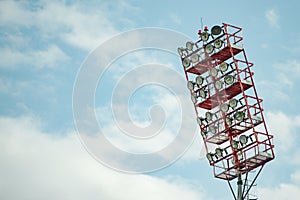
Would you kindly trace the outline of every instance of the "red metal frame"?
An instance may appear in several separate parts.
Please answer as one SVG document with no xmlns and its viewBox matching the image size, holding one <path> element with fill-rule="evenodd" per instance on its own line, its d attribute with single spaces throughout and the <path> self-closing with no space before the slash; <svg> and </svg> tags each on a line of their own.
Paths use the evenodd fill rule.
<svg viewBox="0 0 300 200">
<path fill-rule="evenodd" d="M 203 138 L 207 153 L 214 152 L 209 148 L 210 144 L 215 145 L 216 148 L 222 148 L 225 153 L 221 156 L 212 153 L 213 158 L 209 163 L 213 168 L 215 178 L 230 180 L 235 178 L 240 174 L 246 173 L 270 161 L 275 157 L 274 153 L 273 136 L 268 133 L 267 127 L 264 118 L 262 104 L 262 99 L 258 97 L 253 78 L 254 73 L 251 70 L 253 63 L 248 62 L 243 45 L 243 37 L 241 36 L 242 28 L 235 26 L 223 23 L 222 29 L 223 31 L 218 37 L 206 42 L 200 40 L 195 43 L 197 49 L 192 51 L 181 57 L 182 61 L 195 53 L 199 55 L 199 61 L 184 69 L 187 81 L 192 81 L 198 75 L 205 76 L 206 84 L 196 89 L 191 91 L 191 95 L 196 95 L 199 90 L 207 91 L 207 97 L 199 102 L 195 103 L 195 111 L 198 117 L 202 117 L 199 113 L 206 111 L 210 111 L 215 118 L 210 121 L 199 125 Z M 240 105 L 224 114 L 218 107 L 232 98 L 237 98 Z M 209 71 L 217 67 L 223 62 L 229 62 L 230 69 L 224 73 L 220 74 L 216 77 L 209 76 Z M 216 80 L 223 81 L 224 77 L 230 74 L 234 76 L 234 82 L 229 85 L 223 84 L 221 89 L 212 89 Z M 222 47 L 209 54 L 204 51 L 206 46 L 213 43 L 217 39 L 223 39 Z M 242 112 L 246 115 L 242 121 L 234 120 L 230 126 L 226 124 L 225 117 L 232 117 L 238 111 Z M 246 144 L 241 146 L 240 143 L 238 149 L 234 149 L 231 145 L 232 141 L 237 141 L 242 134 L 251 140 Z M 216 127 L 216 133 L 208 133 L 207 129 L 211 126 Z"/>
</svg>

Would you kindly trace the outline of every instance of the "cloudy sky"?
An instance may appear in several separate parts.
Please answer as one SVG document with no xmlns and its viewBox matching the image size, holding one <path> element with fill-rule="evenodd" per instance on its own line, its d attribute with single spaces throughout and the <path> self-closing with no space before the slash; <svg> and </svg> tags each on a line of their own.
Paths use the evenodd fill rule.
<svg viewBox="0 0 300 200">
<path fill-rule="evenodd" d="M 257 181 L 257 194 L 260 199 L 291 199 L 300 194 L 300 164 L 299 155 L 300 110 L 297 104 L 300 100 L 298 84 L 300 84 L 300 29 L 297 25 L 299 1 L 292 0 L 287 3 L 276 1 L 269 2 L 251 1 L 242 4 L 238 1 L 220 3 L 205 1 L 142 1 L 131 0 L 99 1 L 5 1 L 0 1 L 0 130 L 0 199 L 8 200 L 29 199 L 70 199 L 74 200 L 89 199 L 125 200 L 140 199 L 174 200 L 185 199 L 195 200 L 208 199 L 232 199 L 227 182 L 213 178 L 212 170 L 204 156 L 203 145 L 197 131 L 195 116 L 185 84 L 180 60 L 176 53 L 178 45 L 185 46 L 185 39 L 196 40 L 198 30 L 203 25 L 212 26 L 223 22 L 243 27 L 244 46 L 249 60 L 254 63 L 255 81 L 259 96 L 264 99 L 265 116 L 270 133 L 274 135 L 276 159 L 267 164 Z M 95 125 L 99 126 L 103 135 L 117 151 L 112 152 L 106 143 L 85 143 L 81 132 L 90 133 Z M 91 105 L 91 112 L 84 110 L 86 105 Z M 95 116 L 95 121 L 89 119 L 91 113 Z M 146 173 L 131 174 L 135 170 Z M 95 136 L 94 141 L 101 140 Z"/>
</svg>

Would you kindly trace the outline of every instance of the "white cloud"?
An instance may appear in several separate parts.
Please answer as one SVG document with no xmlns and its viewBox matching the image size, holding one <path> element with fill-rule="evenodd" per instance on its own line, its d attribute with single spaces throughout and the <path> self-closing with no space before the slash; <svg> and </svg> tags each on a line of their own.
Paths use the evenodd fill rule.
<svg viewBox="0 0 300 200">
<path fill-rule="evenodd" d="M 20 66 L 33 67 L 41 68 L 48 67 L 53 67 L 57 65 L 59 63 L 66 61 L 70 59 L 60 48 L 55 45 L 50 45 L 47 49 L 43 50 L 31 50 L 22 52 L 18 50 L 16 50 L 9 48 L 4 48 L 0 49 L 0 57 L 1 59 L 0 68 L 12 68 L 22 65 Z"/>
<path fill-rule="evenodd" d="M 37 18 L 36 24 L 42 31 L 45 34 L 49 37 L 51 37 L 51 34 L 56 34 L 64 41 L 70 44 L 83 49 L 89 51 L 96 47 L 102 41 L 116 32 L 114 25 L 109 19 L 107 14 L 105 10 L 100 7 L 90 8 L 87 10 L 83 10 L 80 4 L 67 5 L 56 2 L 50 2 L 46 3 L 43 9 L 36 12 L 35 14 Z"/>
<path fill-rule="evenodd" d="M 98 119 L 105 134 L 115 145 L 126 151 L 142 153 L 157 151 L 171 143 L 178 133 L 182 124 L 188 124 L 189 134 L 195 132 L 196 122 L 196 115 L 186 87 L 186 83 L 184 77 L 167 61 L 171 60 L 165 57 L 175 57 L 167 53 L 161 53 L 146 50 L 141 52 L 137 51 L 118 59 L 105 73 L 110 74 L 101 76 L 101 82 L 97 88 L 100 99 L 104 96 L 109 97 L 113 95 L 106 103 L 99 106 L 97 110 Z M 139 140 L 129 137 L 124 133 L 136 135 L 155 135 L 145 140 Z M 190 114 L 182 116 L 182 109 Z M 195 160 L 200 156 L 195 153 L 193 159 Z M 140 37 L 134 37 L 133 39 L 138 40 Z M 149 64 L 145 68 L 144 64 Z M 104 93 L 109 90 L 109 94 Z M 199 150 L 203 145 L 199 145 Z M 109 84 L 111 88 L 107 89 Z"/>
<path fill-rule="evenodd" d="M 299 81 L 300 73 L 300 63 L 298 60 L 292 59 L 294 60 L 287 60 L 283 62 L 280 62 L 273 64 L 274 74 L 270 80 L 266 79 L 262 81 L 259 82 L 260 87 L 265 88 L 264 91 L 269 94 L 269 96 L 277 101 L 280 101 L 286 103 L 292 100 L 290 91 L 295 90 L 296 90 L 297 93 L 297 86 Z"/>
<path fill-rule="evenodd" d="M 0 24 L 3 26 L 8 26 L 13 27 L 17 25 L 27 26 L 27 25 L 31 23 L 34 18 L 33 17 L 31 12 L 27 9 L 26 8 L 27 5 L 26 2 L 8 1 L 1 1 L 0 4 Z"/>
<path fill-rule="evenodd" d="M 275 137 L 274 141 L 275 141 L 276 148 L 279 148 L 278 152 L 282 151 L 284 156 L 285 151 L 286 152 L 291 152 L 296 146 L 297 142 L 299 139 L 297 136 L 298 131 L 300 127 L 300 123 L 299 118 L 300 116 L 290 116 L 282 112 L 267 112 L 266 114 L 267 122 L 269 129 L 271 135 L 272 133 Z"/>
<path fill-rule="evenodd" d="M 170 14 L 170 18 L 175 24 L 180 25 L 181 25 L 182 21 L 180 17 L 177 15 L 173 13 L 174 14 Z"/>
<path fill-rule="evenodd" d="M 297 171 L 291 175 L 291 180 L 296 183 L 300 183 L 300 171 Z"/>
<path fill-rule="evenodd" d="M 270 188 L 262 188 L 258 189 L 258 193 L 259 199 L 268 199 L 277 200 L 281 200 L 296 199 L 294 198 L 300 195 L 300 189 L 299 185 L 287 184 L 280 184 L 279 186 Z"/>
<path fill-rule="evenodd" d="M 16 26 L 20 28 L 24 27 L 29 28 L 33 31 L 38 33 L 38 38 L 34 39 L 53 39 L 58 38 L 69 44 L 84 50 L 90 51 L 105 39 L 109 37 L 117 32 L 115 25 L 110 19 L 113 14 L 101 4 L 88 7 L 79 2 L 68 4 L 58 1 L 45 1 L 33 5 L 27 2 L 6 1 L 2 1 L 0 8 L 1 17 L 0 24 L 9 29 Z M 127 6 L 127 10 L 132 8 Z"/>
<path fill-rule="evenodd" d="M 300 77 L 300 61 L 296 60 L 287 60 L 286 62 L 278 63 L 277 63 L 274 65 L 275 69 L 283 73 L 291 79 L 292 78 L 296 78 Z"/>
<path fill-rule="evenodd" d="M 104 167 L 91 158 L 89 154 L 85 151 L 74 133 L 65 134 L 64 136 L 55 134 L 45 133 L 40 130 L 40 126 L 36 124 L 36 119 L 27 117 L 15 118 L 8 118 L 0 117 L 0 124 L 1 129 L 0 138 L 0 143 L 1 147 L 0 156 L 1 161 L 0 170 L 0 174 L 1 178 L 0 183 L 1 187 L 0 198 L 13 200 L 22 199 L 58 199 L 70 199 L 74 200 L 89 199 L 125 200 L 140 199 L 150 200 L 155 199 L 171 199 L 175 200 L 185 198 L 192 200 L 208 199 L 183 179 L 178 179 L 174 181 L 167 179 L 157 178 L 146 175 L 131 175 L 119 173 Z"/>
<path fill-rule="evenodd" d="M 93 6 L 87 6 L 83 3 L 79 2 L 74 2 L 70 4 L 58 1 L 44 1 L 36 3 L 20 1 L 0 1 L 0 25 L 3 32 L 0 39 L 2 40 L 2 48 L 0 49 L 1 61 L 0 68 L 6 68 L 23 64 L 41 67 L 54 65 L 68 58 L 61 47 L 64 43 L 85 51 L 91 51 L 106 39 L 117 33 L 119 28 L 115 28 L 118 20 L 111 20 L 117 12 L 113 12 L 100 3 Z M 127 11 L 135 8 L 128 6 L 123 2 L 123 7 L 118 9 L 122 9 Z"/>
<path fill-rule="evenodd" d="M 275 159 L 273 164 L 278 166 L 274 169 L 274 174 L 281 173 L 281 175 L 277 177 L 284 176 L 286 181 L 290 176 L 290 180 L 286 182 L 279 182 L 276 176 L 269 178 L 272 180 L 271 187 L 269 186 L 267 187 L 259 185 L 258 190 L 258 198 L 261 199 L 273 199 L 271 200 L 293 199 L 300 194 L 300 171 L 294 166 L 298 167 L 300 165 L 299 160 L 299 150 L 298 146 L 299 140 L 298 134 L 300 129 L 300 115 L 289 115 L 280 111 L 275 112 L 266 112 L 266 121 L 269 128 L 269 133 L 274 135 L 275 151 Z"/>
<path fill-rule="evenodd" d="M 50 80 L 50 82 L 55 81 L 59 81 L 59 79 L 52 78 L 50 79 L 44 76 L 40 79 L 44 81 L 37 80 L 31 79 L 33 80 L 20 80 L 16 81 L 5 77 L 0 77 L 0 93 L 5 96 L 11 99 L 12 102 L 8 103 L 9 106 L 4 109 L 12 113 L 16 113 L 19 111 L 25 111 L 25 113 L 33 113 L 37 111 L 32 109 L 34 106 L 44 105 L 50 106 L 53 105 L 58 105 L 58 97 L 57 93 L 58 89 L 54 84 L 48 84 Z M 32 100 L 40 103 L 39 105 L 30 103 Z M 52 98 L 46 98 L 50 96 Z M 43 106 L 43 111 L 45 107 Z"/>
<path fill-rule="evenodd" d="M 112 107 L 120 113 L 112 115 L 112 108 L 104 106 L 97 109 L 97 115 L 102 128 L 103 132 L 112 143 L 123 150 L 136 153 L 146 153 L 158 151 L 170 144 L 176 137 L 179 133 L 179 129 L 184 125 L 187 126 L 189 133 L 188 135 L 193 134 L 196 130 L 196 120 L 191 116 L 195 115 L 190 104 L 190 100 L 187 98 L 175 96 L 166 92 L 163 94 L 161 89 L 158 89 L 146 94 L 152 97 L 153 105 L 147 108 L 145 105 L 138 105 L 138 110 L 146 111 L 133 114 L 135 117 L 128 118 L 131 105 L 126 104 L 127 97 L 122 103 L 113 103 Z M 152 135 L 154 136 L 141 140 L 127 136 L 125 133 L 137 136 L 146 135 Z M 196 151 L 184 157 L 187 158 L 195 160 L 199 158 L 198 152 Z M 188 116 L 182 116 L 181 109 L 183 108 L 190 111 Z M 183 98 L 187 101 L 180 101 L 185 103 L 184 105 L 180 105 L 177 98 Z M 192 141 L 182 141 L 182 145 L 191 144 Z M 146 115 L 151 116 L 151 121 L 146 119 L 142 120 Z M 198 149 L 201 149 L 203 145 L 198 143 Z M 123 97 L 117 97 L 123 99 L 125 95 L 123 93 Z M 128 89 L 128 93 L 132 92 Z"/>
<path fill-rule="evenodd" d="M 270 9 L 265 12 L 265 16 L 270 26 L 274 28 L 278 28 L 280 27 L 279 24 L 279 16 L 276 10 L 274 9 Z"/>
</svg>

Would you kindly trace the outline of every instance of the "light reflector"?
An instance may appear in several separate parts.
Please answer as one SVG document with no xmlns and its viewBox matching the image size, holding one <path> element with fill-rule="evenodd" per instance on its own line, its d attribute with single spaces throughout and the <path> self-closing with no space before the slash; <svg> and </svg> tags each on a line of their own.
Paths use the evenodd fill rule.
<svg viewBox="0 0 300 200">
<path fill-rule="evenodd" d="M 215 81 L 215 85 L 214 83 L 216 89 L 219 90 L 222 88 L 223 83 L 219 80 Z"/>
<path fill-rule="evenodd" d="M 222 71 L 220 72 L 224 72 L 227 71 L 228 67 L 228 64 L 226 62 L 222 62 L 219 66 L 219 69 Z"/>
<path fill-rule="evenodd" d="M 192 63 L 197 63 L 199 60 L 199 55 L 197 54 L 193 54 L 192 53 L 191 58 Z"/>
<path fill-rule="evenodd" d="M 212 68 L 211 70 L 210 68 L 210 75 L 216 77 L 218 73 L 218 70 L 216 68 Z"/>
<path fill-rule="evenodd" d="M 214 42 L 214 47 L 218 49 L 222 47 L 223 42 L 219 39 L 216 39 Z"/>
<path fill-rule="evenodd" d="M 183 54 L 183 49 L 181 48 L 176 49 L 178 50 L 178 53 L 182 58 Z"/>
<path fill-rule="evenodd" d="M 206 111 L 205 116 L 208 121 L 212 121 L 213 114 L 211 112 L 207 112 Z"/>
<path fill-rule="evenodd" d="M 220 110 L 225 113 L 229 110 L 229 108 L 228 104 L 225 103 L 220 106 Z"/>
<path fill-rule="evenodd" d="M 205 140 L 207 137 L 207 132 L 203 131 L 201 131 L 201 135 Z"/>
<path fill-rule="evenodd" d="M 204 125 L 203 122 L 205 119 L 198 117 L 197 118 L 197 122 L 200 126 L 203 125 Z"/>
<path fill-rule="evenodd" d="M 193 49 L 194 43 L 190 42 L 187 42 L 186 44 L 186 48 L 190 51 L 194 50 Z"/>
<path fill-rule="evenodd" d="M 234 149 L 238 149 L 238 142 L 234 140 L 232 140 L 231 143 L 232 148 Z"/>
<path fill-rule="evenodd" d="M 233 119 L 229 117 L 227 117 L 226 116 L 225 121 L 228 126 L 231 126 L 232 124 Z"/>
<path fill-rule="evenodd" d="M 199 96 L 204 99 L 207 97 L 207 91 L 203 90 L 199 90 Z"/>
<path fill-rule="evenodd" d="M 197 103 L 197 99 L 195 95 L 193 94 L 192 93 L 191 98 L 192 101 L 195 105 Z"/>
<path fill-rule="evenodd" d="M 186 68 L 190 66 L 190 60 L 187 58 L 186 57 L 183 61 L 183 66 Z"/>
<path fill-rule="evenodd" d="M 227 85 L 229 85 L 233 83 L 234 81 L 234 76 L 230 75 L 226 75 L 228 76 L 225 76 L 224 81 Z"/>
<path fill-rule="evenodd" d="M 207 155 L 206 156 L 209 162 L 213 162 L 213 154 L 211 153 L 207 153 Z"/>
<path fill-rule="evenodd" d="M 248 137 L 245 135 L 241 135 L 239 138 L 240 143 L 243 145 L 245 145 L 248 141 Z"/>
<path fill-rule="evenodd" d="M 223 155 L 223 149 L 219 148 L 217 148 L 216 147 L 215 152 L 218 157 L 222 157 Z"/>
<path fill-rule="evenodd" d="M 236 163 L 236 158 L 233 156 L 231 161 L 234 166 Z"/>
<path fill-rule="evenodd" d="M 211 54 L 213 52 L 214 48 L 214 46 L 210 44 L 209 44 L 207 45 L 206 45 L 205 49 L 206 53 Z"/>
<path fill-rule="evenodd" d="M 234 99 L 230 99 L 229 102 L 229 106 L 234 109 L 235 108 L 236 108 L 238 101 L 239 100 Z"/>
<path fill-rule="evenodd" d="M 194 88 L 195 83 L 191 81 L 188 81 L 187 84 L 187 86 L 189 90 L 193 90 Z"/>
<path fill-rule="evenodd" d="M 211 34 L 213 35 L 217 35 L 221 34 L 222 30 L 222 28 L 220 26 L 216 25 L 212 27 L 211 30 Z"/>
<path fill-rule="evenodd" d="M 201 35 L 202 42 L 203 40 L 204 42 L 208 40 L 209 38 L 209 34 L 206 32 L 202 32 Z"/>
<path fill-rule="evenodd" d="M 216 134 L 217 131 L 217 127 L 215 126 L 209 126 L 209 130 L 212 134 Z"/>
<path fill-rule="evenodd" d="M 202 76 L 198 75 L 195 80 L 198 85 L 202 85 L 204 80 L 204 78 Z"/>
<path fill-rule="evenodd" d="M 244 118 L 244 112 L 240 111 L 239 111 L 234 114 L 234 118 L 238 121 L 242 121 Z"/>
</svg>

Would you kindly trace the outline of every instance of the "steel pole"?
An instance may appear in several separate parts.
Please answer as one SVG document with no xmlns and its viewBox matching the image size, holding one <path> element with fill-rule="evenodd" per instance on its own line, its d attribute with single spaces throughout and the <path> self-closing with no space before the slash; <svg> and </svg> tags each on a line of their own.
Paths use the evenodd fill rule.
<svg viewBox="0 0 300 200">
<path fill-rule="evenodd" d="M 243 184 L 241 173 L 239 173 L 238 176 L 237 186 L 238 186 L 237 196 L 237 200 L 243 200 L 242 188 Z"/>
</svg>

